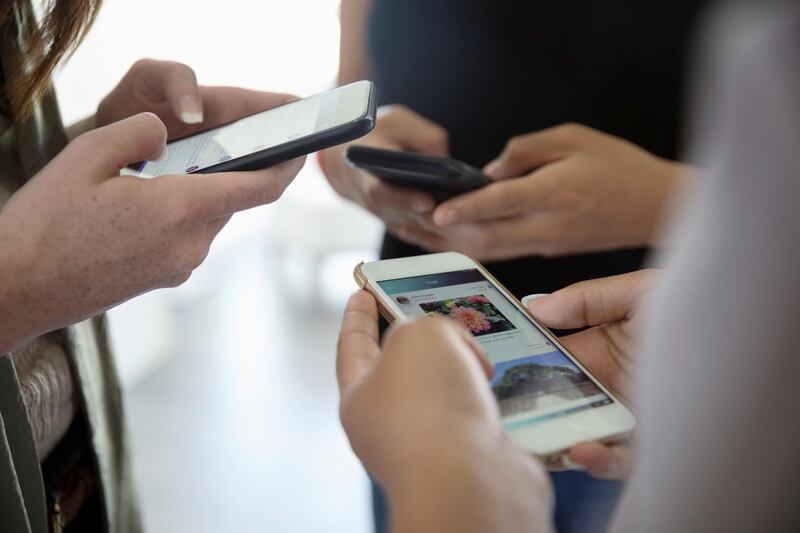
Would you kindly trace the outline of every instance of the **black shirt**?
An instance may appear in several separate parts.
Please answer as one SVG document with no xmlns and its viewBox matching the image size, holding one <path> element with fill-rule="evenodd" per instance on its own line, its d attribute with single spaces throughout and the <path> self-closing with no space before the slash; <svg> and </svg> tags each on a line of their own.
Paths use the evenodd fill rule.
<svg viewBox="0 0 800 533">
<path fill-rule="evenodd" d="M 496 157 L 511 137 L 567 122 L 578 122 L 631 141 L 660 156 L 675 159 L 678 153 L 686 50 L 693 21 L 705 1 L 683 0 L 636 2 L 628 0 L 554 0 L 550 1 L 470 0 L 375 0 L 369 17 L 368 44 L 371 67 L 383 104 L 401 103 L 447 128 L 453 157 L 481 167 Z M 487 265 L 492 272 L 516 295 L 553 291 L 576 281 L 633 271 L 641 266 L 646 252 L 640 249 L 552 258 L 529 257 Z M 425 252 L 387 235 L 382 250 L 382 258 L 416 255 Z"/>
</svg>

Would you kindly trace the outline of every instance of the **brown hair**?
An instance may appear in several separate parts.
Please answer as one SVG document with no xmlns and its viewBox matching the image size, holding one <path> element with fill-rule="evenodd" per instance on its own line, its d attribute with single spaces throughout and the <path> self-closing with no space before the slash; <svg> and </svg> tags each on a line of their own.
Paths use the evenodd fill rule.
<svg viewBox="0 0 800 533">
<path fill-rule="evenodd" d="M 6 79 L 2 88 L 4 105 L 15 120 L 23 120 L 29 117 L 35 104 L 48 89 L 53 72 L 62 60 L 69 56 L 82 40 L 93 22 L 103 0 L 46 0 L 41 19 L 37 21 L 26 5 L 30 0 L 0 0 L 0 23 L 6 24 L 17 13 L 27 13 L 31 15 L 19 18 L 25 27 L 18 29 L 27 33 L 27 40 L 20 51 L 19 64 L 11 66 L 14 73 L 10 79 Z M 13 34 L 8 34 L 5 38 L 13 38 Z"/>
</svg>

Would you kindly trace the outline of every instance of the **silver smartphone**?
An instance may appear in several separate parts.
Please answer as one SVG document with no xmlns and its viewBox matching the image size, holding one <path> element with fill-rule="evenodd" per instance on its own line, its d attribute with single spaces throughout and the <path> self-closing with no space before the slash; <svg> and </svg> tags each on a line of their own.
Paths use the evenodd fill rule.
<svg viewBox="0 0 800 533">
<path fill-rule="evenodd" d="M 562 346 L 554 335 L 542 325 L 477 261 L 458 253 L 441 253 L 414 257 L 358 264 L 354 273 L 357 284 L 376 297 L 382 314 L 391 322 L 415 316 L 442 316 L 459 322 L 471 332 L 494 365 L 494 376 L 490 384 L 499 403 L 504 428 L 513 442 L 552 465 L 559 464 L 563 453 L 576 444 L 586 441 L 612 442 L 627 437 L 634 429 L 636 422 L 634 415 L 615 395 Z"/>
</svg>

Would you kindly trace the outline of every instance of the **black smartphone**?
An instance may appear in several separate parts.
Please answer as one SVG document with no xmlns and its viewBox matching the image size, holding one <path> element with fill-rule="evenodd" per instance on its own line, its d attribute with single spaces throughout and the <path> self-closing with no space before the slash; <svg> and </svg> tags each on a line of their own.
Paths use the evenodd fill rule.
<svg viewBox="0 0 800 533">
<path fill-rule="evenodd" d="M 362 137 L 374 127 L 377 99 L 375 85 L 369 81 L 359 81 L 243 118 L 228 124 L 167 143 L 167 156 L 159 161 L 146 161 L 135 164 L 124 173 L 141 177 L 153 177 L 170 174 L 208 173 L 260 169 Z"/>
<path fill-rule="evenodd" d="M 369 172 L 385 182 L 395 185 L 424 191 L 430 193 L 436 201 L 440 202 L 461 194 L 479 189 L 489 184 L 491 180 L 475 167 L 454 159 L 424 155 L 416 153 L 383 149 L 354 145 L 348 148 L 346 155 L 348 162 L 355 167 Z"/>
</svg>

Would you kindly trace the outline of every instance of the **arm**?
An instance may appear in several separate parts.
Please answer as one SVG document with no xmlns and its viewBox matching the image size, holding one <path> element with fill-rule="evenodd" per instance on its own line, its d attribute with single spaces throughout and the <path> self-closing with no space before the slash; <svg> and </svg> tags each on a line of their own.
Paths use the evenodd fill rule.
<svg viewBox="0 0 800 533">
<path fill-rule="evenodd" d="M 366 33 L 367 19 L 371 5 L 371 0 L 342 0 L 341 7 L 340 67 L 338 81 L 340 85 L 364 79 L 368 79 L 372 76 L 365 45 L 366 39 Z"/>
<path fill-rule="evenodd" d="M 358 204 L 382 220 L 390 231 L 401 226 L 416 224 L 422 217 L 429 216 L 435 205 L 433 198 L 424 192 L 387 185 L 368 173 L 351 167 L 345 158 L 346 149 L 352 144 L 363 145 L 396 150 L 405 150 L 443 156 L 448 154 L 448 134 L 444 129 L 409 109 L 399 106 L 383 106 L 379 111 L 379 119 L 375 128 L 372 132 L 352 143 L 343 144 L 318 153 L 319 164 L 331 186 L 339 195 Z M 366 27 L 371 0 L 343 0 L 341 8 L 341 31 L 339 84 L 371 77 L 366 47 Z"/>
<path fill-rule="evenodd" d="M 351 299 L 345 312 L 338 349 L 337 372 L 341 394 L 341 419 L 353 449 L 365 466 L 386 488 L 391 508 L 391 530 L 395 533 L 418 532 L 441 532 L 486 533 L 512 531 L 549 532 L 551 516 L 551 490 L 543 466 L 508 441 L 503 433 L 496 402 L 486 382 L 492 367 L 478 345 L 466 330 L 444 320 L 425 319 L 403 324 L 387 334 L 383 349 L 378 345 L 377 304 L 367 292 L 359 291 Z"/>
<path fill-rule="evenodd" d="M 160 156 L 167 139 L 197 132 L 286 102 L 290 96 L 228 87 L 199 86 L 191 67 L 170 61 L 139 60 L 111 93 L 102 101 L 94 118 L 97 128 L 75 138 L 61 153 L 23 187 L 0 209 L 0 342 L 0 352 L 10 351 L 34 336 L 79 321 L 150 289 L 180 284 L 205 257 L 209 245 L 235 211 L 275 201 L 299 171 L 301 160 L 254 172 L 198 176 L 166 176 L 162 179 L 147 180 L 119 177 L 120 169 L 129 163 Z"/>
<path fill-rule="evenodd" d="M 77 138 L 11 197 L 0 211 L 0 332 L 0 352 L 11 351 L 35 336 L 83 320 L 150 289 L 181 285 L 206 257 L 212 241 L 235 212 L 276 201 L 303 165 L 300 159 L 260 171 L 213 174 L 165 176 L 150 180 L 120 176 L 118 171 L 128 163 L 156 157 L 164 148 L 168 132 L 162 122 L 151 113 L 143 113 L 94 130 Z"/>
</svg>

